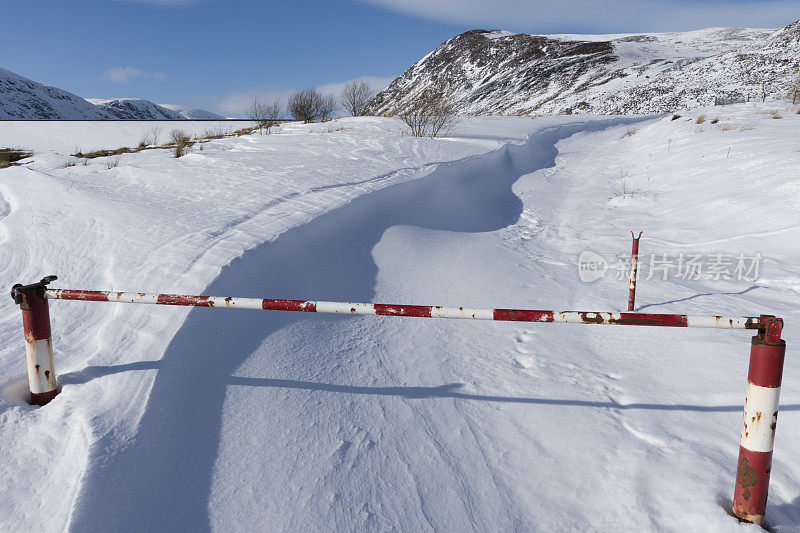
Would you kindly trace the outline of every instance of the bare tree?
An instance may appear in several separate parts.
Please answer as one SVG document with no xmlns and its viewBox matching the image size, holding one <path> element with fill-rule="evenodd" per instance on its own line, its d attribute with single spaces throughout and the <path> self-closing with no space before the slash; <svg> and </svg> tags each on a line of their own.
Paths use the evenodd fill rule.
<svg viewBox="0 0 800 533">
<path fill-rule="evenodd" d="M 321 97 L 318 108 L 318 112 L 319 118 L 323 122 L 331 119 L 337 107 L 337 100 L 335 96 L 331 94 Z"/>
<path fill-rule="evenodd" d="M 411 135 L 419 137 L 427 136 L 434 138 L 440 135 L 445 135 L 457 124 L 456 108 L 440 91 L 427 91 L 415 97 L 400 111 L 399 116 L 410 129 Z"/>
<path fill-rule="evenodd" d="M 261 130 L 266 129 L 268 134 L 271 127 L 277 124 L 283 112 L 283 107 L 277 98 L 270 100 L 255 95 L 248 110 L 249 118 L 257 122 Z"/>
<path fill-rule="evenodd" d="M 307 123 L 317 119 L 323 120 L 329 120 L 332 116 L 337 106 L 335 97 L 331 95 L 324 96 L 314 89 L 307 89 L 294 92 L 289 98 L 288 106 L 290 114 L 296 119 L 301 120 Z"/>
<path fill-rule="evenodd" d="M 289 98 L 288 103 L 288 109 L 293 118 L 306 122 L 310 122 L 316 118 L 316 110 L 320 96 L 314 89 L 307 89 L 294 92 Z"/>
<path fill-rule="evenodd" d="M 369 103 L 375 96 L 375 92 L 363 81 L 351 81 L 346 84 L 341 93 L 340 98 L 340 105 L 347 113 L 353 116 L 366 116 Z"/>
</svg>

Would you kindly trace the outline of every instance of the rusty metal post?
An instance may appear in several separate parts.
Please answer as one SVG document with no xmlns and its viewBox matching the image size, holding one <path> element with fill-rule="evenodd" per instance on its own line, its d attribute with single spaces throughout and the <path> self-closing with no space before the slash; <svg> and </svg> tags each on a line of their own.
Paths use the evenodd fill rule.
<svg viewBox="0 0 800 533">
<path fill-rule="evenodd" d="M 763 314 L 760 318 L 761 327 L 758 334 L 752 337 L 748 379 L 733 504 L 733 514 L 741 520 L 764 526 L 767 498 L 778 409 L 783 366 L 786 344 L 781 338 L 783 323 L 781 319 Z"/>
<path fill-rule="evenodd" d="M 48 403 L 57 395 L 56 376 L 54 368 L 52 343 L 48 303 L 44 293 L 47 284 L 56 279 L 56 276 L 47 276 L 37 283 L 24 286 L 20 284 L 14 285 L 11 290 L 11 294 L 16 304 L 20 305 L 22 313 L 24 333 L 26 347 L 28 375 L 31 404 L 42 406 Z"/>
<path fill-rule="evenodd" d="M 635 236 L 634 232 L 631 233 L 633 239 L 632 250 L 630 278 L 628 306 L 627 310 L 630 312 L 634 311 L 635 303 L 635 297 L 636 285 L 638 274 L 638 264 L 639 242 L 643 232 L 640 230 L 639 237 Z"/>
</svg>

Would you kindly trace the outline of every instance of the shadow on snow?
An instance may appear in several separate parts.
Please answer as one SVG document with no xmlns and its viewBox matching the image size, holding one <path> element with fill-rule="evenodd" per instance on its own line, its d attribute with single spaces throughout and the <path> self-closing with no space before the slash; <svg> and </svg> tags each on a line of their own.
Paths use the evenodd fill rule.
<svg viewBox="0 0 800 533">
<path fill-rule="evenodd" d="M 193 309 L 160 361 L 135 363 L 102 369 L 93 368 L 62 376 L 63 383 L 78 383 L 109 373 L 152 368 L 158 369 L 146 409 L 134 440 L 122 449 L 111 434 L 94 443 L 70 527 L 77 530 L 153 531 L 172 530 L 209 531 L 208 505 L 214 467 L 220 445 L 223 404 L 229 385 L 297 388 L 353 394 L 373 394 L 416 398 L 439 397 L 561 405 L 606 406 L 592 402 L 469 395 L 457 391 L 458 383 L 436 387 L 356 387 L 280 379 L 258 379 L 231 377 L 237 368 L 259 347 L 264 338 L 297 320 L 334 322 L 351 318 L 301 313 L 228 311 L 220 309 Z M 555 164 L 556 142 L 580 131 L 595 131 L 634 121 L 630 118 L 568 124 L 539 131 L 524 145 L 508 145 L 488 155 L 442 165 L 425 179 L 392 186 L 357 199 L 248 252 L 230 264 L 206 290 L 205 294 L 317 300 L 372 301 L 377 270 L 370 252 L 388 227 L 403 225 L 457 232 L 489 232 L 516 223 L 523 206 L 510 187 L 521 176 Z"/>
</svg>

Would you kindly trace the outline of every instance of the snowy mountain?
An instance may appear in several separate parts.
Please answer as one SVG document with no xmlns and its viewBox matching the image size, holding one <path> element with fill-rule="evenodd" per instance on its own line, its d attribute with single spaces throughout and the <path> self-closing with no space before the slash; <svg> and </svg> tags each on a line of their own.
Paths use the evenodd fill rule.
<svg viewBox="0 0 800 533">
<path fill-rule="evenodd" d="M 373 99 L 373 113 L 391 115 L 425 91 L 441 92 L 453 102 L 460 114 L 663 113 L 682 107 L 713 104 L 715 97 L 734 98 L 761 97 L 765 90 L 767 98 L 784 96 L 792 75 L 796 76 L 800 55 L 798 44 L 798 22 L 780 31 L 755 29 L 719 28 L 673 33 L 604 35 L 528 35 L 496 30 L 471 30 L 449 40 L 421 59 Z"/>
<path fill-rule="evenodd" d="M 61 119 L 124 119 L 128 120 L 201 119 L 212 120 L 225 118 L 211 112 L 178 105 L 158 105 L 146 100 L 137 98 L 85 99 L 61 89 L 36 82 L 0 67 L 0 120 Z"/>
<path fill-rule="evenodd" d="M 86 100 L 104 110 L 115 118 L 122 119 L 145 120 L 174 119 L 183 119 L 184 117 L 179 113 L 157 105 L 147 100 L 136 98 L 123 98 L 101 99 L 90 98 Z"/>
<path fill-rule="evenodd" d="M 203 109 L 192 108 L 185 106 L 173 104 L 158 104 L 158 106 L 176 112 L 184 118 L 194 120 L 216 120 L 225 119 L 225 117 Z"/>
<path fill-rule="evenodd" d="M 627 92 L 614 95 L 607 95 L 606 108 L 631 110 L 637 112 L 666 112 L 679 108 L 712 105 L 717 97 L 732 100 L 763 99 L 772 100 L 785 97 L 792 92 L 792 85 L 798 82 L 800 74 L 800 20 L 774 33 L 763 40 L 699 61 L 678 69 L 672 69 L 642 85 Z"/>
<path fill-rule="evenodd" d="M 102 119 L 113 118 L 106 109 L 97 107 L 78 96 L 58 88 L 41 84 L 4 69 L 0 68 L 0 119 L 46 119 L 50 118 L 69 119 Z"/>
</svg>

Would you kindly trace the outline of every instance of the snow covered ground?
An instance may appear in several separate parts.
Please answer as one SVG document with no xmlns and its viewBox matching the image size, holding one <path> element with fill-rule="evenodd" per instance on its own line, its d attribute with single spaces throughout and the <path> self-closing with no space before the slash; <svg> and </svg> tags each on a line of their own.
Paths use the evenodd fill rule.
<svg viewBox="0 0 800 533">
<path fill-rule="evenodd" d="M 465 322 L 51 302 L 60 396 L 42 410 L 26 405 L 20 314 L 7 297 L 0 304 L 0 435 L 0 529 L 233 530 L 583 530 L 758 531 L 729 517 L 750 338 L 741 332 Z M 762 254 L 758 280 L 648 279 L 647 260 L 638 292 L 639 311 L 779 315 L 786 319 L 787 359 L 767 520 L 775 531 L 796 531 L 800 518 L 800 428 L 797 351 L 800 266 L 796 243 L 800 235 L 800 114 L 750 104 L 705 110 L 707 121 L 697 125 L 698 110 L 676 120 L 578 117 L 464 119 L 452 137 L 434 140 L 409 138 L 392 119 L 345 119 L 317 125 L 284 125 L 278 134 L 221 139 L 176 160 L 165 149 L 123 155 L 115 167 L 100 159 L 65 168 L 68 157 L 37 145 L 33 163 L 0 171 L 0 255 L 3 287 L 58 273 L 57 287 L 541 309 L 621 310 L 626 303 L 627 283 L 612 275 L 588 285 L 578 279 L 577 258 L 585 249 L 608 255 L 629 253 L 629 229 L 645 229 L 641 254 Z M 76 138 L 86 125 L 71 122 Z"/>
</svg>

